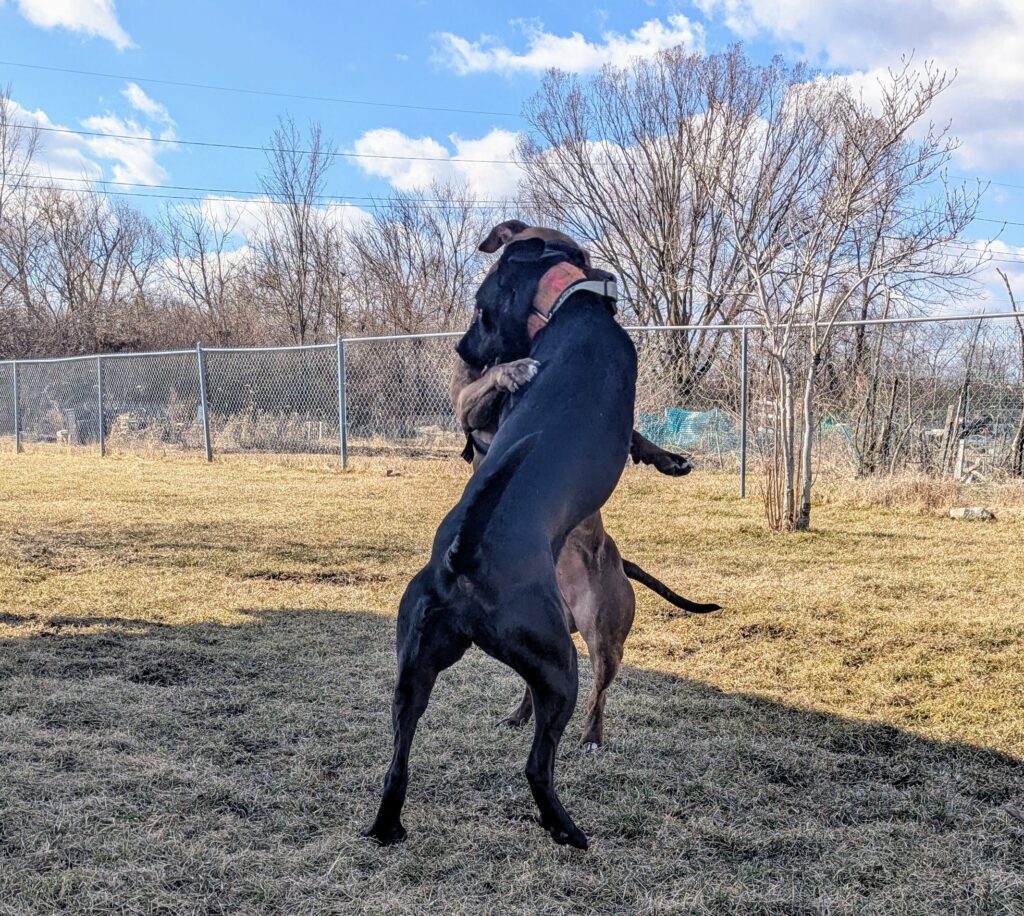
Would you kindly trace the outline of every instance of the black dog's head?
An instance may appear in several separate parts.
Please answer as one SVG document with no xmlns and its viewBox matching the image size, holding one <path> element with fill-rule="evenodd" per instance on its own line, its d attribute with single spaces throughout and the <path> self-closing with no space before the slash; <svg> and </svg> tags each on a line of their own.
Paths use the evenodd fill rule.
<svg viewBox="0 0 1024 916">
<path fill-rule="evenodd" d="M 528 238 L 507 245 L 495 269 L 490 272 L 477 291 L 474 318 L 469 329 L 456 346 L 456 351 L 465 363 L 476 370 L 528 356 L 531 344 L 528 324 L 541 277 L 558 263 L 568 262 L 581 269 L 586 267 L 585 253 L 576 246 L 565 242 Z"/>
</svg>

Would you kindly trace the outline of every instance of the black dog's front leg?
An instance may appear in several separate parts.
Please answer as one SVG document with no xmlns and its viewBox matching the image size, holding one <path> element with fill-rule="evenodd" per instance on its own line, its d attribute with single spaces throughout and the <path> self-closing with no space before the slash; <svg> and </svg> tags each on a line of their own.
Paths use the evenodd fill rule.
<svg viewBox="0 0 1024 916">
<path fill-rule="evenodd" d="M 634 430 L 632 434 L 630 449 L 630 454 L 634 463 L 651 465 L 661 473 L 670 476 L 684 476 L 693 470 L 693 464 L 687 456 L 665 450 L 655 444 Z"/>
</svg>

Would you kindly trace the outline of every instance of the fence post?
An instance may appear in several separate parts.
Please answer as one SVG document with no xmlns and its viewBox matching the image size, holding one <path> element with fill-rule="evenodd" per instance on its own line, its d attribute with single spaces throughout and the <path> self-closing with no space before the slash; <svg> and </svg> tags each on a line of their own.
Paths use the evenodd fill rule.
<svg viewBox="0 0 1024 916">
<path fill-rule="evenodd" d="M 99 450 L 101 458 L 105 456 L 105 424 L 104 401 L 103 372 L 103 360 L 101 355 L 97 355 L 97 390 L 98 428 Z"/>
<path fill-rule="evenodd" d="M 15 452 L 19 454 L 22 450 L 20 418 L 19 363 L 16 360 L 12 362 L 13 386 L 13 415 L 15 439 Z"/>
<path fill-rule="evenodd" d="M 747 456 L 748 402 L 748 328 L 743 328 L 741 332 L 740 387 L 740 497 L 746 498 Z"/>
<path fill-rule="evenodd" d="M 201 343 L 197 343 L 196 347 L 200 387 L 200 401 L 203 429 L 205 456 L 207 462 L 212 462 L 212 451 L 209 422 L 205 355 Z"/>
<path fill-rule="evenodd" d="M 346 390 L 345 341 L 340 335 L 337 339 L 337 385 L 338 407 L 339 441 L 339 458 L 342 469 L 346 469 L 348 456 L 347 451 L 347 415 Z"/>
</svg>

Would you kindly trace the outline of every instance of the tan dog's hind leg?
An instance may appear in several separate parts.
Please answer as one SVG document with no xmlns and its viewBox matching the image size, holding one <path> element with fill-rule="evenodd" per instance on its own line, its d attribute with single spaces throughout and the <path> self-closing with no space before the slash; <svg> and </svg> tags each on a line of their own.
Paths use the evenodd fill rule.
<svg viewBox="0 0 1024 916">
<path fill-rule="evenodd" d="M 594 685 L 588 700 L 588 712 L 581 743 L 584 750 L 590 752 L 596 751 L 603 745 L 603 729 L 605 705 L 608 691 L 620 668 L 622 657 L 622 645 L 600 644 L 589 648 L 594 677 Z"/>
<path fill-rule="evenodd" d="M 630 630 L 635 612 L 635 596 L 631 585 L 622 570 L 617 548 L 609 539 L 610 550 L 605 552 L 605 565 L 595 582 L 595 613 L 592 621 L 580 621 L 580 631 L 587 645 L 594 677 L 594 684 L 588 699 L 587 716 L 580 744 L 588 751 L 595 751 L 602 745 L 604 716 L 607 693 L 621 666 L 625 640 Z"/>
<path fill-rule="evenodd" d="M 617 674 L 622 660 L 624 643 L 632 625 L 635 613 L 635 597 L 631 583 L 623 572 L 622 560 L 615 542 L 604 531 L 600 513 L 596 513 L 574 529 L 563 548 L 556 570 L 560 586 L 568 608 L 570 632 L 579 631 L 587 646 L 594 675 L 594 686 L 588 700 L 588 712 L 581 743 L 586 750 L 595 750 L 603 743 L 603 721 L 607 691 Z"/>
<path fill-rule="evenodd" d="M 520 727 L 528 723 L 533 713 L 533 700 L 530 688 L 526 686 L 524 696 L 520 704 L 512 714 L 499 722 L 499 726 L 510 727 Z"/>
</svg>

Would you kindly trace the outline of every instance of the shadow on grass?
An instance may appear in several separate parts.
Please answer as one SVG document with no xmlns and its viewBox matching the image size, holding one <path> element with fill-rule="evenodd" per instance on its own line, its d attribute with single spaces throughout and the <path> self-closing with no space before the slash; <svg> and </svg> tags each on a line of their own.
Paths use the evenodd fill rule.
<svg viewBox="0 0 1024 916">
<path fill-rule="evenodd" d="M 606 749 L 590 756 L 577 750 L 582 715 L 571 722 L 558 764 L 559 791 L 594 845 L 587 855 L 556 848 L 533 822 L 534 806 L 521 773 L 531 734 L 493 728 L 518 698 L 520 686 L 511 672 L 476 651 L 442 677 L 417 739 L 406 821 L 411 839 L 399 849 L 379 850 L 356 837 L 372 814 L 390 743 L 388 704 L 393 664 L 393 620 L 360 613 L 286 611 L 256 615 L 245 625 L 160 626 L 129 618 L 64 618 L 36 635 L 0 639 L 0 911 L 23 912 L 482 912 L 669 912 L 762 914 L 861 913 L 1024 913 L 1024 828 L 1003 810 L 1024 793 L 1024 762 L 981 748 L 932 741 L 886 726 L 823 715 L 653 672 L 626 668 L 609 699 Z M 590 685 L 585 663 L 581 699 Z"/>
</svg>

